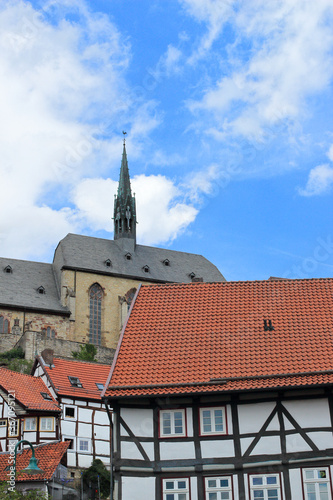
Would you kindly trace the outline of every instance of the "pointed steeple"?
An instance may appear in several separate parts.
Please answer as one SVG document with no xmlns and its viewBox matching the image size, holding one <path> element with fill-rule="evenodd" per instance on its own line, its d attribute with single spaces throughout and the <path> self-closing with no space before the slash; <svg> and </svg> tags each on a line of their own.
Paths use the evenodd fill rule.
<svg viewBox="0 0 333 500">
<path fill-rule="evenodd" d="M 119 181 L 117 195 L 115 195 L 114 208 L 114 239 L 116 240 L 120 238 L 129 238 L 134 239 L 134 244 L 136 241 L 136 207 L 135 198 L 132 194 L 131 189 L 130 180 L 127 157 L 125 139 L 124 137 L 122 160 L 121 164 Z"/>
</svg>

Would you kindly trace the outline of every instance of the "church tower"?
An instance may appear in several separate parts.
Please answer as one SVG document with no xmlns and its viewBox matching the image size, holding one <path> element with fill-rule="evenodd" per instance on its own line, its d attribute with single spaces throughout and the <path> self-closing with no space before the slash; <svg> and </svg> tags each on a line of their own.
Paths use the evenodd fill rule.
<svg viewBox="0 0 333 500">
<path fill-rule="evenodd" d="M 122 159 L 120 173 L 117 195 L 115 195 L 114 206 L 114 239 L 127 238 L 134 240 L 134 246 L 136 242 L 136 207 L 135 198 L 132 194 L 131 189 L 129 172 L 126 151 L 125 138 L 124 138 Z"/>
</svg>

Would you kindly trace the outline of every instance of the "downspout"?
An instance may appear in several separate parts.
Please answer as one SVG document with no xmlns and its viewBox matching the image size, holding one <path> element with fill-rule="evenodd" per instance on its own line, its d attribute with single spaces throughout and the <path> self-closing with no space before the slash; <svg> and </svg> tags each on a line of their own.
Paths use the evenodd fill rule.
<svg viewBox="0 0 333 500">
<path fill-rule="evenodd" d="M 111 434 L 111 440 L 110 461 L 110 500 L 113 500 L 113 489 L 114 491 L 113 483 L 114 479 L 113 468 L 114 448 L 114 440 L 113 425 L 112 416 L 107 403 L 107 399 L 103 397 L 103 401 L 105 405 L 108 416 L 110 422 Z"/>
</svg>

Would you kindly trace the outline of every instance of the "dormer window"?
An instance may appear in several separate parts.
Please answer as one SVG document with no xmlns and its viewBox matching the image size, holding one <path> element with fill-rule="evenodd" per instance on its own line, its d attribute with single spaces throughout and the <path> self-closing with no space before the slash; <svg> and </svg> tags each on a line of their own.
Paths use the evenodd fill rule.
<svg viewBox="0 0 333 500">
<path fill-rule="evenodd" d="M 40 393 L 42 397 L 46 400 L 51 400 L 52 402 L 52 398 L 48 393 L 42 392 Z"/>
<path fill-rule="evenodd" d="M 108 260 L 105 260 L 105 266 L 108 267 L 112 267 L 112 263 L 110 259 L 106 259 Z"/>
<path fill-rule="evenodd" d="M 142 268 L 145 273 L 149 273 L 149 267 L 150 266 L 146 265 Z"/>
<path fill-rule="evenodd" d="M 37 290 L 38 293 L 41 294 L 46 294 L 46 291 L 44 287 L 42 286 L 40 286 Z"/>
<path fill-rule="evenodd" d="M 132 255 L 129 253 L 128 252 L 125 256 L 126 260 L 131 260 L 132 259 Z"/>
<path fill-rule="evenodd" d="M 68 376 L 68 378 L 72 386 L 75 387 L 82 388 L 83 386 L 79 379 L 79 378 L 72 376 Z"/>
<path fill-rule="evenodd" d="M 164 259 L 166 260 L 163 260 L 163 264 L 166 266 L 170 266 L 170 261 L 168 259 Z"/>
<path fill-rule="evenodd" d="M 193 272 L 192 271 L 189 275 L 189 276 L 191 279 L 195 278 L 195 273 Z"/>
<path fill-rule="evenodd" d="M 12 267 L 9 265 L 8 265 L 4 268 L 4 272 L 9 274 L 13 273 Z"/>
</svg>

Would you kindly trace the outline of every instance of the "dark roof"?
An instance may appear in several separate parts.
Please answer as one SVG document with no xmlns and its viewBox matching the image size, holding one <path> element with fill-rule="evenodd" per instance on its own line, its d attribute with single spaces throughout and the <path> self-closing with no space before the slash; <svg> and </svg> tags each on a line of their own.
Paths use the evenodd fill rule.
<svg viewBox="0 0 333 500">
<path fill-rule="evenodd" d="M 33 309 L 42 311 L 46 310 L 58 313 L 69 314 L 69 310 L 61 305 L 57 288 L 52 264 L 51 264 L 4 258 L 0 258 L 0 305 L 9 307 Z M 45 293 L 39 293 L 38 290 L 41 286 L 45 289 Z M 10 265 L 12 272 L 5 272 L 5 268 Z"/>
<path fill-rule="evenodd" d="M 333 279 L 313 279 L 309 280 L 277 280 L 246 282 L 202 283 L 141 286 L 119 343 L 106 387 L 106 395 L 114 398 L 123 397 L 229 391 L 235 391 L 327 385 L 333 385 Z"/>
<path fill-rule="evenodd" d="M 58 269 L 62 267 L 90 271 L 117 276 L 122 276 L 137 279 L 141 281 L 174 282 L 191 282 L 191 273 L 205 281 L 225 281 L 224 277 L 212 263 L 200 255 L 141 245 L 135 245 L 133 240 L 126 238 L 115 240 L 110 240 L 71 234 L 68 234 L 59 244 L 56 250 L 54 262 Z M 112 265 L 108 268 L 105 263 L 109 259 Z M 131 254 L 131 260 L 126 259 L 126 254 Z M 149 271 L 145 273 L 144 266 L 149 266 Z M 165 265 L 165 261 L 169 261 L 169 265 Z"/>
</svg>

